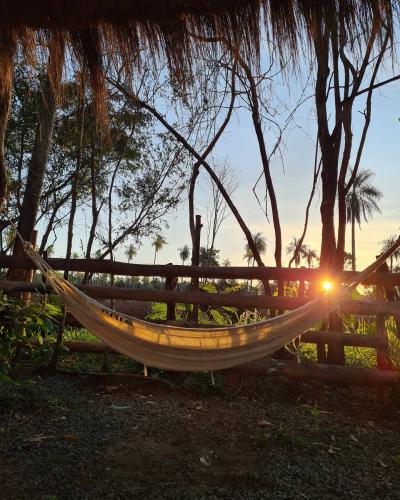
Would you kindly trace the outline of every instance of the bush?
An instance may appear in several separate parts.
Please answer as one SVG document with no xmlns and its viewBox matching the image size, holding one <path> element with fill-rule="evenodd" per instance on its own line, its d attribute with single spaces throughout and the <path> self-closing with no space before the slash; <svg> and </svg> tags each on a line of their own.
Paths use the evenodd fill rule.
<svg viewBox="0 0 400 500">
<path fill-rule="evenodd" d="M 22 305 L 18 302 L 10 298 L 2 297 L 0 300 L 0 373 L 6 373 L 9 371 L 11 362 L 15 354 L 17 341 L 26 341 L 32 338 L 36 338 L 41 344 L 44 337 L 56 331 L 58 321 L 61 313 L 59 309 L 49 304 L 38 304 L 32 303 L 28 305 Z"/>
</svg>

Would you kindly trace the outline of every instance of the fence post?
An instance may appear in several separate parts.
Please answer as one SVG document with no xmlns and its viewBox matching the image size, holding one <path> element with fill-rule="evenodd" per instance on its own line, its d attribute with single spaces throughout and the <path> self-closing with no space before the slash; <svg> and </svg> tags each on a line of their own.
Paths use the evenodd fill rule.
<svg viewBox="0 0 400 500">
<path fill-rule="evenodd" d="M 30 269 L 25 271 L 25 276 L 24 281 L 28 283 L 32 283 L 34 274 L 34 270 Z M 31 297 L 31 293 L 29 292 L 24 292 L 21 297 L 22 301 L 22 304 L 27 305 L 29 302 Z M 36 248 L 37 236 L 38 233 L 37 230 L 33 230 L 31 240 L 31 242 L 34 248 Z"/>
<path fill-rule="evenodd" d="M 196 215 L 195 228 L 195 237 L 194 244 L 192 250 L 192 263 L 191 261 L 192 266 L 199 266 L 200 262 L 200 252 L 201 230 L 202 226 L 201 221 L 201 215 Z M 198 304 L 193 304 L 193 307 L 191 315 L 191 320 L 197 323 L 198 321 L 198 314 L 199 308 Z M 191 278 L 191 291 L 197 292 L 199 288 L 199 278 Z"/>
<path fill-rule="evenodd" d="M 171 276 L 167 276 L 165 280 L 165 285 L 164 289 L 166 290 L 175 291 L 178 282 L 178 278 L 174 276 L 170 277 Z M 175 303 L 171 303 L 167 302 L 167 321 L 176 321 Z M 171 263 L 166 264 L 170 266 L 174 265 Z"/>
<path fill-rule="evenodd" d="M 47 279 L 42 273 L 41 281 L 44 289 L 46 288 L 47 280 Z M 48 298 L 48 294 L 45 292 L 43 295 L 42 299 L 42 303 L 45 304 L 47 303 Z M 43 259 L 47 260 L 48 258 L 48 251 L 46 250 L 44 250 L 42 255 Z"/>
<path fill-rule="evenodd" d="M 387 348 L 383 347 L 376 348 L 377 362 L 377 368 L 384 370 L 390 369 L 390 362 L 388 357 Z M 375 333 L 378 338 L 383 339 L 387 342 L 387 335 L 385 329 L 385 315 L 376 315 L 375 325 L 376 329 Z M 376 296 L 377 302 L 384 302 L 385 298 L 385 293 L 383 287 L 376 285 Z"/>
<path fill-rule="evenodd" d="M 326 346 L 324 342 L 316 342 L 317 358 L 317 363 L 327 364 L 327 359 Z M 318 285 L 314 282 L 309 282 L 308 291 L 308 295 L 311 300 L 315 298 L 318 293 Z M 321 330 L 326 330 L 327 328 L 326 319 L 324 319 L 321 326 Z"/>
</svg>

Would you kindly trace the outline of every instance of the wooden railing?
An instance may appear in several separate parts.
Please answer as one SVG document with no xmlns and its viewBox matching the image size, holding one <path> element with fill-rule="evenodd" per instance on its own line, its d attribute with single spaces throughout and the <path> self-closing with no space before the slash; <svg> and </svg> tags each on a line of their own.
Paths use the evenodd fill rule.
<svg viewBox="0 0 400 500">
<path fill-rule="evenodd" d="M 325 273 L 318 269 L 298 268 L 252 267 L 200 267 L 177 265 L 156 265 L 134 264 L 114 261 L 91 259 L 71 259 L 68 264 L 67 259 L 57 258 L 45 259 L 54 270 L 63 271 L 67 266 L 70 272 L 83 272 L 127 276 L 192 277 L 215 279 L 234 279 L 317 282 L 327 277 Z M 400 273 L 375 273 L 362 283 L 366 285 L 400 286 Z M 28 257 L 17 257 L 0 255 L 0 268 L 15 269 L 34 269 L 35 267 Z M 338 281 L 343 283 L 355 276 L 358 272 L 350 271 L 343 271 L 336 277 Z"/>
<path fill-rule="evenodd" d="M 83 272 L 129 276 L 154 276 L 165 277 L 170 284 L 173 278 L 183 277 L 192 278 L 260 280 L 265 281 L 298 282 L 299 295 L 304 295 L 304 282 L 310 283 L 314 296 L 326 274 L 317 269 L 297 269 L 266 267 L 217 267 L 213 268 L 173 265 L 143 265 L 99 260 L 71 259 L 68 268 L 72 272 Z M 376 300 L 347 300 L 340 305 L 339 312 L 345 314 L 376 316 L 375 335 L 368 335 L 326 331 L 309 331 L 302 335 L 301 341 L 318 345 L 320 349 L 327 345 L 352 346 L 375 349 L 377 353 L 377 366 L 381 369 L 389 368 L 387 332 L 385 330 L 385 318 L 389 316 L 400 316 L 400 302 L 389 302 L 385 300 L 383 290 L 400 284 L 400 274 L 392 273 L 375 273 L 365 281 L 364 285 L 374 285 L 377 289 Z M 308 302 L 312 297 L 303 296 L 291 297 L 258 295 L 242 293 L 207 293 L 187 290 L 183 291 L 135 288 L 127 288 L 81 285 L 80 289 L 90 296 L 99 299 L 111 299 L 162 302 L 172 305 L 180 303 L 185 304 L 216 306 L 231 306 L 243 309 L 255 309 L 292 310 Z M 12 292 L 30 292 L 51 293 L 51 288 L 44 283 L 35 283 L 0 281 L 0 289 L 7 293 Z M 34 269 L 30 259 L 22 257 L 0 256 L 0 268 Z M 49 258 L 48 261 L 52 268 L 59 271 L 64 270 L 68 263 L 65 259 Z M 335 276 L 336 282 L 345 282 L 358 273 L 344 270 L 339 276 Z"/>
</svg>

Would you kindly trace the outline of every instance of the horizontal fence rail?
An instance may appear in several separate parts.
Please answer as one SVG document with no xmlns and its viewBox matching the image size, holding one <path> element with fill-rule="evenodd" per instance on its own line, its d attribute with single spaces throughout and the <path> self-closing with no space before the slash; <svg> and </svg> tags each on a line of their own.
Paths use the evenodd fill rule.
<svg viewBox="0 0 400 500">
<path fill-rule="evenodd" d="M 105 287 L 86 285 L 80 285 L 76 287 L 92 298 L 102 299 L 129 300 L 153 302 L 192 304 L 215 306 L 226 306 L 246 308 L 292 310 L 304 305 L 312 299 L 305 297 L 286 297 L 259 295 L 241 294 L 213 293 L 148 289 L 142 289 L 111 287 Z M 344 314 L 371 315 L 400 315 L 400 302 L 383 302 L 360 300 L 346 300 L 339 307 L 339 311 Z M 54 292 L 50 285 L 29 283 L 18 281 L 0 281 L 0 290 L 7 292 L 27 292 L 50 293 Z"/>
<path fill-rule="evenodd" d="M 318 269 L 298 268 L 252 267 L 203 267 L 176 265 L 156 265 L 134 264 L 114 261 L 90 259 L 71 259 L 68 263 L 67 259 L 55 258 L 45 259 L 53 269 L 59 271 L 67 269 L 72 272 L 82 272 L 108 274 L 124 276 L 142 276 L 181 277 L 219 279 L 236 279 L 290 281 L 302 281 L 313 282 L 320 281 L 327 277 L 326 273 Z M 369 277 L 364 283 L 368 285 L 393 286 L 400 285 L 400 273 L 382 273 L 378 272 Z M 36 269 L 28 257 L 17 257 L 0 255 L 0 268 L 13 269 Z M 340 282 L 346 282 L 359 273 L 352 271 L 343 271 L 334 277 Z"/>
</svg>

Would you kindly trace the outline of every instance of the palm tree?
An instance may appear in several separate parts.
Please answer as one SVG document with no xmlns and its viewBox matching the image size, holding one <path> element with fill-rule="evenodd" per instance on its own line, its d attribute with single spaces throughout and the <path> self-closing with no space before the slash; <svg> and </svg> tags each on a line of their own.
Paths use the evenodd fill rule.
<svg viewBox="0 0 400 500">
<path fill-rule="evenodd" d="M 351 269 L 352 267 L 352 254 L 348 252 L 345 252 L 344 255 L 344 268 L 347 269 Z"/>
<path fill-rule="evenodd" d="M 380 190 L 369 183 L 370 179 L 376 174 L 369 170 L 360 170 L 356 176 L 352 188 L 346 195 L 346 207 L 347 223 L 351 223 L 352 239 L 352 271 L 356 270 L 355 234 L 355 229 L 356 221 L 361 228 L 361 221 L 363 218 L 366 223 L 372 216 L 373 212 L 381 212 L 377 202 L 381 199 L 383 195 Z"/>
<path fill-rule="evenodd" d="M 266 239 L 261 232 L 259 232 L 252 235 L 255 245 L 258 251 L 261 255 L 266 253 L 267 246 Z M 247 242 L 245 248 L 245 253 L 243 257 L 243 258 L 247 260 L 248 266 L 249 267 L 250 266 L 250 262 L 252 262 L 252 266 L 254 267 L 255 261 L 253 253 L 248 244 Z M 252 280 L 250 280 L 250 290 L 252 287 Z"/>
<path fill-rule="evenodd" d="M 46 250 L 47 254 L 48 257 L 52 257 L 53 256 L 55 252 L 54 247 L 54 245 L 49 245 L 51 246 L 48 246 Z"/>
<path fill-rule="evenodd" d="M 129 264 L 132 260 L 137 254 L 137 250 L 133 243 L 132 243 L 126 248 L 125 253 L 126 258 L 127 256 L 128 262 Z"/>
<path fill-rule="evenodd" d="M 153 245 L 155 249 L 154 258 L 154 264 L 155 266 L 157 254 L 163 247 L 167 242 L 163 236 L 159 235 L 158 234 L 152 244 L 152 247 Z"/>
<path fill-rule="evenodd" d="M 303 256 L 307 263 L 309 269 L 310 267 L 311 269 L 314 260 L 318 260 L 318 255 L 316 251 L 309 246 L 308 247 L 306 246 L 304 251 Z"/>
<path fill-rule="evenodd" d="M 292 255 L 296 258 L 294 258 L 295 267 L 297 267 L 301 264 L 301 259 L 305 256 L 307 249 L 305 244 L 302 244 L 298 250 L 298 244 L 299 246 L 300 239 L 296 238 L 293 235 L 292 240 L 288 246 L 286 248 L 286 254 L 288 255 Z"/>
<path fill-rule="evenodd" d="M 381 249 L 381 253 L 382 253 L 389 249 L 397 240 L 397 236 L 395 235 L 391 235 L 386 239 L 380 242 L 383 245 Z M 400 258 L 400 249 L 398 248 L 395 252 L 391 254 L 390 259 L 390 272 L 393 272 L 394 269 L 393 264 L 395 260 L 397 262 Z"/>
<path fill-rule="evenodd" d="M 183 266 L 185 263 L 189 258 L 190 254 L 190 250 L 189 246 L 185 244 L 184 246 L 178 249 L 179 251 L 179 255 Z M 181 280 L 181 284 L 183 284 L 184 277 L 182 275 Z"/>
<path fill-rule="evenodd" d="M 188 245 L 184 245 L 183 247 L 178 249 L 179 251 L 179 255 L 182 262 L 182 265 L 185 265 L 185 262 L 189 259 L 190 253 L 190 249 Z"/>
</svg>

